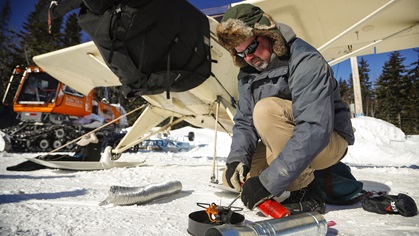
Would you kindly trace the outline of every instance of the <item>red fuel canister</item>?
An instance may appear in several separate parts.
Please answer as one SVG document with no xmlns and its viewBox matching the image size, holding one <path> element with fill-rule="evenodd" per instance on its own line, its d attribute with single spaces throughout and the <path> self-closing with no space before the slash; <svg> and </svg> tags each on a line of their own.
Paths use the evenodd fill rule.
<svg viewBox="0 0 419 236">
<path fill-rule="evenodd" d="M 275 219 L 278 218 L 280 218 L 290 216 L 290 211 L 286 208 L 276 201 L 272 199 L 269 199 L 258 205 L 259 210 L 266 216 L 270 216 Z"/>
</svg>

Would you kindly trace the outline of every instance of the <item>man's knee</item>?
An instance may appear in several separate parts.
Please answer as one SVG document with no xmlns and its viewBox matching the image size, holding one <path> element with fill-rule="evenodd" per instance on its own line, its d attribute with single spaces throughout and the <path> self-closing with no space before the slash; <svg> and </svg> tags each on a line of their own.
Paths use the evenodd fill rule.
<svg viewBox="0 0 419 236">
<path fill-rule="evenodd" d="M 268 128 L 270 123 L 271 124 L 273 123 L 269 121 L 278 121 L 278 117 L 282 118 L 283 121 L 293 121 L 292 108 L 291 101 L 282 99 L 275 97 L 269 97 L 260 100 L 256 104 L 254 108 L 253 115 L 255 126 L 262 127 L 264 123 Z"/>
<path fill-rule="evenodd" d="M 311 165 L 314 169 L 319 170 L 327 168 L 337 163 L 338 162 L 346 155 L 348 144 L 346 140 L 336 132 L 333 132 L 329 143 L 323 151 L 315 158 L 311 164 Z"/>
</svg>

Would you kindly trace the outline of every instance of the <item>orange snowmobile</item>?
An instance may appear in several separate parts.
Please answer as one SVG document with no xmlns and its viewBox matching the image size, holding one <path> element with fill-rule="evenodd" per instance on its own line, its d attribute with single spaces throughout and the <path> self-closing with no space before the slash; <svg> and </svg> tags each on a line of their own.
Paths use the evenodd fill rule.
<svg viewBox="0 0 419 236">
<path fill-rule="evenodd" d="M 6 150 L 10 152 L 45 152 L 53 150 L 74 139 L 118 117 L 125 112 L 121 106 L 108 103 L 108 88 L 95 88 L 86 96 L 76 91 L 70 87 L 60 82 L 45 72 L 39 66 L 27 66 L 25 67 L 17 66 L 14 70 L 3 98 L 3 104 L 8 104 L 8 101 L 13 104 L 13 110 L 17 115 L 17 119 L 21 122 L 17 125 L 3 129 L 3 138 L 8 145 L 4 145 Z M 122 128 L 128 125 L 125 119 L 120 119 L 118 122 L 100 131 L 101 138 L 104 147 L 111 145 L 123 136 Z M 12 99 L 8 95 L 9 90 L 16 84 L 20 80 L 15 95 Z M 69 145 L 64 150 L 68 151 L 72 149 L 74 145 Z"/>
</svg>

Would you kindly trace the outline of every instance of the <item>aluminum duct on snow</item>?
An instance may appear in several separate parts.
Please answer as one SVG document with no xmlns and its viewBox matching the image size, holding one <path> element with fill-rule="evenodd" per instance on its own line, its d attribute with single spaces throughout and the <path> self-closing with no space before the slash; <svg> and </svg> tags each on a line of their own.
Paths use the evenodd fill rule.
<svg viewBox="0 0 419 236">
<path fill-rule="evenodd" d="M 110 204 L 117 205 L 137 205 L 144 204 L 148 202 L 174 194 L 178 193 L 182 190 L 182 185 L 180 181 L 169 181 L 164 183 L 153 184 L 143 187 L 134 187 L 112 186 L 110 187 L 109 194 L 107 198 L 99 204 L 101 206 Z"/>
</svg>

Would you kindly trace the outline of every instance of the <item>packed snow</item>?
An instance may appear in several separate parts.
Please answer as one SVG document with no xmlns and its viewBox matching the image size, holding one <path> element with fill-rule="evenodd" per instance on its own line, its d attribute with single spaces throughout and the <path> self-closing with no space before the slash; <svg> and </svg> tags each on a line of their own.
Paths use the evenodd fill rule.
<svg viewBox="0 0 419 236">
<path fill-rule="evenodd" d="M 13 166 L 41 153 L 15 154 L 4 153 L 0 154 L 0 235 L 188 235 L 188 215 L 193 212 L 203 210 L 196 203 L 213 203 L 226 206 L 238 195 L 212 186 L 210 180 L 213 172 L 212 166 L 215 162 L 215 175 L 221 182 L 221 174 L 224 169 L 231 142 L 231 138 L 225 133 L 218 132 L 216 149 L 214 149 L 214 131 L 189 127 L 170 131 L 170 137 L 185 141 L 189 132 L 195 132 L 195 139 L 191 144 L 194 148 L 186 152 L 150 152 L 124 153 L 120 159 L 124 161 L 146 161 L 144 165 L 130 168 L 117 168 L 95 171 L 73 171 L 54 169 L 45 169 L 23 172 L 7 171 L 6 167 Z M 364 190 L 385 191 L 391 194 L 405 193 L 419 203 L 419 136 L 407 136 L 399 129 L 384 121 L 368 117 L 359 117 L 352 119 L 356 132 L 356 144 L 350 147 L 348 154 L 342 161 L 351 166 L 353 175 L 364 184 Z M 327 221 L 334 220 L 336 225 L 328 229 L 328 235 L 419 235 L 419 216 L 405 217 L 398 215 L 381 215 L 363 210 L 360 203 L 349 206 L 338 206 L 328 205 L 324 216 Z M 111 186 L 142 187 L 174 180 L 182 182 L 181 192 L 140 205 L 120 206 L 111 205 L 99 206 L 102 201 L 106 199 Z M 244 215 L 247 221 L 261 221 L 269 219 L 256 210 L 252 211 L 245 209 L 239 213 Z M 233 204 L 237 207 L 244 207 L 239 199 Z"/>
</svg>

